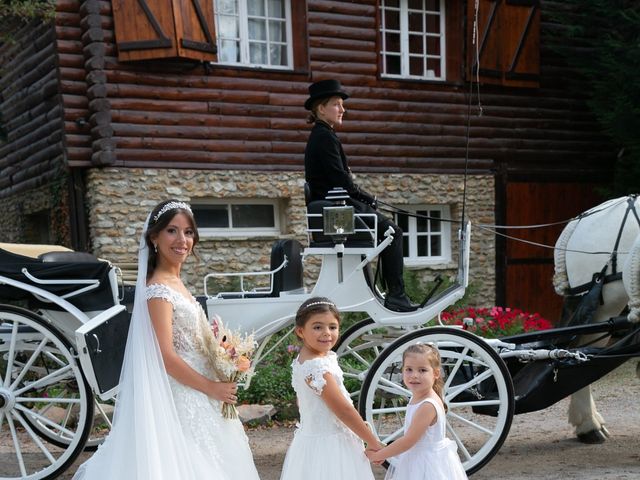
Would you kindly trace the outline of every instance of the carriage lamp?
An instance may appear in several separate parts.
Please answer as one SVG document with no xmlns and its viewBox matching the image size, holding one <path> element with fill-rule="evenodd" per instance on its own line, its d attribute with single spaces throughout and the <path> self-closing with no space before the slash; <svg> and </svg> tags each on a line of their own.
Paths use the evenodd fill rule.
<svg viewBox="0 0 640 480">
<path fill-rule="evenodd" d="M 348 193 L 342 188 L 334 188 L 327 193 L 325 199 L 332 202 L 334 206 L 328 206 L 323 208 L 323 233 L 331 238 L 334 243 L 338 261 L 338 283 L 342 283 L 343 279 L 343 270 L 342 261 L 344 250 L 344 244 L 347 240 L 347 236 L 355 233 L 355 222 L 353 206 L 346 205 L 346 201 L 349 197 Z"/>
</svg>

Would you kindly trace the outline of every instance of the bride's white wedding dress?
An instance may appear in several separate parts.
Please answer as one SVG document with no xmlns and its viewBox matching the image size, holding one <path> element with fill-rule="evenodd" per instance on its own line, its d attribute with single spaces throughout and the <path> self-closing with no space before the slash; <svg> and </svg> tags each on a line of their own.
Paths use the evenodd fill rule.
<svg viewBox="0 0 640 480">
<path fill-rule="evenodd" d="M 228 478 L 233 479 L 251 480 L 259 478 L 253 460 L 247 437 L 239 419 L 225 419 L 221 414 L 222 403 L 210 398 L 203 393 L 182 384 L 169 376 L 169 382 L 179 420 L 185 435 L 193 447 L 199 449 L 202 455 L 216 460 Z M 173 343 L 176 353 L 197 372 L 213 380 L 218 380 L 208 360 L 201 352 L 201 332 L 205 329 L 211 329 L 201 306 L 193 297 L 189 299 L 165 285 L 155 284 L 147 286 L 146 299 L 162 298 L 173 306 Z"/>
<path fill-rule="evenodd" d="M 112 431 L 98 451 L 77 470 L 74 480 L 202 480 L 259 480 L 244 428 L 238 419 L 224 419 L 221 414 L 221 403 L 208 397 L 204 394 L 180 383 L 164 372 L 156 342 L 150 340 L 153 331 L 139 332 L 151 327 L 148 318 L 145 322 L 138 317 L 130 332 L 119 397 Z M 199 345 L 202 328 L 209 328 L 204 311 L 194 298 L 188 299 L 165 285 L 155 284 L 149 286 L 141 297 L 145 304 L 148 298 L 162 298 L 173 306 L 173 342 L 176 352 L 196 371 L 212 379 L 217 380 Z M 155 351 L 155 355 L 134 354 L 141 349 Z M 164 401 L 166 395 L 170 396 L 169 401 Z"/>
</svg>

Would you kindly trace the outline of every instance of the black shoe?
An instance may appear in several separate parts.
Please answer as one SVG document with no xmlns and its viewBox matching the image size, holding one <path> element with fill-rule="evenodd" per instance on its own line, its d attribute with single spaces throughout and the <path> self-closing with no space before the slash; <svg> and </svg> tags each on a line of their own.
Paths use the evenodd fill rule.
<svg viewBox="0 0 640 480">
<path fill-rule="evenodd" d="M 385 300 L 384 305 L 387 309 L 400 312 L 408 312 L 417 310 L 420 305 L 412 303 L 405 293 L 401 293 L 399 294 L 388 294 Z"/>
</svg>

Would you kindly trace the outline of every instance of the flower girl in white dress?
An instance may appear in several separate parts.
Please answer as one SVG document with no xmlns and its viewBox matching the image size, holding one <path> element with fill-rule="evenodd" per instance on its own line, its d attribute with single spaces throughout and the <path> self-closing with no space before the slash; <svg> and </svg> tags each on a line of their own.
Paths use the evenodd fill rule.
<svg viewBox="0 0 640 480">
<path fill-rule="evenodd" d="M 363 441 L 379 449 L 379 441 L 355 409 L 343 383 L 343 373 L 338 364 L 336 354 L 331 351 L 339 336 L 339 313 L 335 305 L 327 298 L 315 297 L 304 302 L 297 311 L 295 332 L 303 344 L 299 355 L 292 364 L 292 383 L 297 395 L 300 414 L 300 422 L 285 459 L 280 480 L 374 480 L 373 473 L 365 455 Z"/>
<path fill-rule="evenodd" d="M 412 394 L 406 413 L 404 431 L 404 436 L 378 451 L 368 450 L 367 455 L 372 462 L 380 463 L 389 458 L 391 465 L 384 480 L 466 480 L 467 476 L 458 456 L 456 444 L 446 437 L 446 414 L 442 397 L 444 384 L 441 374 L 441 360 L 438 348 L 430 344 L 416 344 L 408 347 L 403 353 L 403 365 L 402 369 L 403 381 Z"/>
</svg>

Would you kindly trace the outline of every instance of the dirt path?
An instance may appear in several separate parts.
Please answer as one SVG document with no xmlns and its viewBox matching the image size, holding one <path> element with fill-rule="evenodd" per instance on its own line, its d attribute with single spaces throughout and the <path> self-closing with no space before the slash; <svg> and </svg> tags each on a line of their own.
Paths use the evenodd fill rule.
<svg viewBox="0 0 640 480">
<path fill-rule="evenodd" d="M 594 396 L 600 412 L 606 420 L 611 437 L 604 445 L 583 445 L 574 439 L 572 429 L 566 421 L 568 398 L 543 411 L 515 416 L 508 438 L 497 456 L 486 466 L 473 476 L 473 480 L 492 480 L 499 479 L 522 480 L 558 479 L 565 480 L 577 479 L 586 480 L 640 480 L 640 382 L 635 373 L 637 360 L 628 362 L 593 385 Z M 248 433 L 258 469 L 262 480 L 279 480 L 283 459 L 294 432 L 293 428 L 273 427 L 269 428 L 250 429 Z M 60 478 L 70 479 L 78 466 L 89 454 L 83 454 L 80 460 Z M 374 470 L 378 480 L 384 478 L 384 470 L 376 466 Z"/>
</svg>

